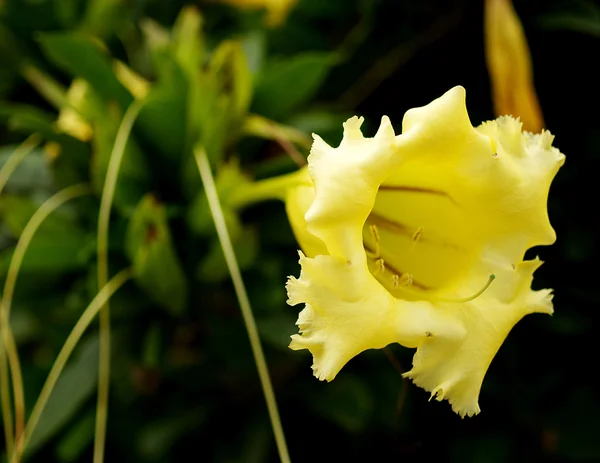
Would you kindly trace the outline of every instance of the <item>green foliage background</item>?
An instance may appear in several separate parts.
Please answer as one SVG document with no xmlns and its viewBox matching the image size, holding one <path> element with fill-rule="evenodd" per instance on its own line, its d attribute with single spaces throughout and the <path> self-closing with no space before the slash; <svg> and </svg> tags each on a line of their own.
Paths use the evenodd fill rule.
<svg viewBox="0 0 600 463">
<path fill-rule="evenodd" d="M 154 0 L 4 0 L 0 2 L 0 165 L 29 134 L 40 133 L 45 143 L 28 156 L 11 179 L 0 201 L 0 279 L 4 279 L 16 240 L 36 207 L 58 189 L 80 182 L 92 184 L 95 195 L 70 202 L 51 216 L 38 232 L 25 258 L 14 300 L 12 324 L 22 361 L 27 405 L 31 407 L 65 338 L 97 290 L 95 253 L 99 196 L 115 134 L 125 110 L 134 98 L 113 73 L 112 59 L 118 59 L 150 81 L 150 99 L 141 111 L 125 153 L 110 222 L 110 275 L 132 264 L 137 276 L 112 298 L 113 342 L 112 375 L 106 461 L 174 462 L 187 460 L 246 463 L 278 460 L 249 343 L 190 150 L 198 140 L 207 148 L 224 204 L 247 178 L 263 178 L 295 170 L 296 164 L 273 137 L 273 125 L 247 115 L 259 115 L 301 131 L 284 134 L 306 156 L 305 134 L 316 132 L 333 144 L 341 139 L 341 123 L 353 113 L 366 116 L 366 133 L 372 133 L 385 113 L 399 130 L 404 111 L 425 104 L 458 83 L 466 87 L 468 108 L 474 125 L 493 117 L 483 51 L 482 2 L 427 0 L 301 0 L 284 26 L 266 29 L 260 13 L 242 12 L 210 0 L 191 2 Z M 258 323 L 293 461 L 424 461 L 435 458 L 455 462 L 546 461 L 600 461 L 600 400 L 596 381 L 598 309 L 597 282 L 592 263 L 599 257 L 598 220 L 594 211 L 600 143 L 597 53 L 600 33 L 600 6 L 590 0 L 515 1 L 532 49 L 537 90 L 548 127 L 567 160 L 552 187 L 549 210 L 558 238 L 556 246 L 534 250 L 547 262 L 537 273 L 535 286 L 555 288 L 555 316 L 528 315 L 509 335 L 487 374 L 480 399 L 482 414 L 462 421 L 446 403 L 428 402 L 428 394 L 403 380 L 382 351 L 369 351 L 352 360 L 331 384 L 312 378 L 309 354 L 287 350 L 298 309 L 286 306 L 285 278 L 299 273 L 295 243 L 282 202 L 271 201 L 225 212 Z M 66 463 L 91 460 L 99 343 L 95 325 L 82 340 L 54 392 L 29 447 L 29 461 Z M 90 89 L 80 110 L 95 130 L 90 143 L 58 131 L 55 121 L 73 77 L 87 81 Z M 412 351 L 396 346 L 391 347 L 404 369 L 410 367 Z M 196 31 L 195 12 L 201 12 L 202 34 Z"/>
</svg>

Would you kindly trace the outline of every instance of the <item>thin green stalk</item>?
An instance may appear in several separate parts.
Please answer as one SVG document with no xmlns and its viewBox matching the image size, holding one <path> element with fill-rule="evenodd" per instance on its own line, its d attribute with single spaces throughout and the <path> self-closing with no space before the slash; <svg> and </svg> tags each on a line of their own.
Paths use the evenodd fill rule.
<svg viewBox="0 0 600 463">
<path fill-rule="evenodd" d="M 25 448 L 37 425 L 46 405 L 65 366 L 80 339 L 98 313 L 104 305 L 117 290 L 126 282 L 131 278 L 131 269 L 124 269 L 113 277 L 97 294 L 84 311 L 64 343 L 50 371 L 33 409 L 18 445 L 22 452 Z M 18 460 L 16 456 L 11 459 L 11 463 L 16 463 Z"/>
<path fill-rule="evenodd" d="M 14 448 L 14 432 L 12 408 L 8 367 L 6 360 L 4 342 L 0 343 L 0 382 L 1 392 L 2 414 L 3 423 L 7 453 L 8 458 L 13 454 Z"/>
<path fill-rule="evenodd" d="M 24 428 L 25 414 L 25 405 L 22 376 L 16 343 L 10 329 L 10 312 L 17 279 L 24 256 L 37 230 L 46 218 L 55 210 L 67 201 L 92 192 L 88 185 L 79 184 L 63 189 L 45 201 L 35 212 L 29 220 L 23 230 L 15 247 L 6 276 L 2 300 L 0 304 L 0 316 L 2 336 L 5 346 L 11 372 L 15 410 L 15 440 L 19 441 Z M 20 450 L 18 445 L 14 453 L 19 461 Z"/>
<path fill-rule="evenodd" d="M 2 194 L 3 190 L 11 175 L 29 153 L 30 153 L 39 145 L 41 138 L 39 134 L 33 134 L 17 147 L 0 169 L 0 195 Z"/>
<path fill-rule="evenodd" d="M 202 147 L 198 147 L 193 150 L 196 161 L 220 242 L 234 286 L 248 334 L 251 346 L 266 402 L 281 462 L 289 463 L 290 459 L 278 410 L 275 396 L 269 375 L 256 324 L 235 254 L 231 242 L 208 159 L 205 151 Z"/>
<path fill-rule="evenodd" d="M 7 452 L 8 456 L 12 454 L 14 447 L 14 433 L 9 374 L 8 366 L 6 362 L 6 354 L 4 340 L 0 344 L 0 394 L 2 406 L 2 416 Z M 25 158 L 40 142 L 40 138 L 38 134 L 33 134 L 17 147 L 0 169 L 0 197 L 9 179 L 12 174 Z M 6 328 L 10 331 L 10 325 Z"/>
<path fill-rule="evenodd" d="M 136 100 L 128 108 L 122 120 L 118 130 L 110 157 L 103 189 L 100 206 L 97 235 L 97 268 L 98 288 L 104 287 L 108 280 L 108 242 L 110 215 L 118 178 L 119 171 L 129 136 L 136 118 L 143 104 L 143 100 Z M 99 366 L 98 389 L 95 433 L 93 463 L 102 463 L 104 458 L 110 381 L 110 308 L 108 301 L 100 308 L 99 319 Z"/>
</svg>

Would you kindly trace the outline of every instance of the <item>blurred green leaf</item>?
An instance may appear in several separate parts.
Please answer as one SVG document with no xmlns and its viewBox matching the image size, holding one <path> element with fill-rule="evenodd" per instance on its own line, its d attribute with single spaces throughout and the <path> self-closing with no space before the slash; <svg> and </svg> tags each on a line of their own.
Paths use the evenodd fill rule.
<svg viewBox="0 0 600 463">
<path fill-rule="evenodd" d="M 269 64 L 260 76 L 256 86 L 253 107 L 253 111 L 265 116 L 275 119 L 281 119 L 294 109 L 305 103 L 315 96 L 336 61 L 335 56 L 329 53 L 309 52 L 296 55 L 289 58 L 282 58 Z"/>
<path fill-rule="evenodd" d="M 111 62 L 99 45 L 88 38 L 72 33 L 57 33 L 44 33 L 39 36 L 40 45 L 48 58 L 73 76 L 84 79 L 89 83 L 102 99 L 108 102 L 116 101 L 123 110 L 134 100 L 129 92 L 116 77 L 112 69 Z"/>
<path fill-rule="evenodd" d="M 52 184 L 51 173 L 44 157 L 43 149 L 37 148 L 30 152 L 19 166 L 13 173 L 7 183 L 5 188 L 5 192 L 29 193 L 45 191 L 50 191 Z M 0 168 L 6 161 L 17 147 L 17 145 L 0 147 Z"/>
<path fill-rule="evenodd" d="M 60 440 L 56 448 L 56 456 L 61 462 L 68 463 L 76 461 L 93 441 L 94 437 L 95 421 L 95 413 L 90 411 L 74 423 L 71 427 Z"/>
<path fill-rule="evenodd" d="M 230 162 L 221 164 L 216 174 L 215 182 L 221 205 L 230 236 L 232 241 L 236 241 L 241 231 L 241 224 L 238 215 L 238 211 L 231 208 L 228 203 L 233 192 L 249 181 L 241 170 L 238 160 L 233 159 Z M 196 234 L 202 236 L 215 236 L 216 231 L 213 219 L 205 192 L 201 190 L 193 200 L 186 215 L 187 223 L 191 230 Z"/>
<path fill-rule="evenodd" d="M 52 149 L 48 150 L 49 146 L 45 145 L 48 152 L 52 152 L 46 158 L 57 188 L 64 187 L 88 181 L 89 177 L 89 146 L 83 142 L 66 134 L 57 132 L 54 117 L 50 114 L 35 107 L 26 105 L 6 105 L 0 102 L 0 118 L 7 117 L 9 127 L 13 130 L 28 134 L 39 133 L 49 142 L 53 142 Z"/>
<path fill-rule="evenodd" d="M 577 1 L 572 1 L 559 4 L 560 8 L 553 12 L 545 14 L 538 19 L 541 26 L 550 29 L 564 29 L 587 34 L 600 38 L 600 5 L 596 2 L 585 0 L 579 0 Z"/>
<path fill-rule="evenodd" d="M 200 280 L 213 283 L 223 281 L 229 279 L 230 275 L 220 243 L 215 237 L 211 243 L 208 253 L 201 261 L 199 266 L 197 275 Z M 251 267 L 254 263 L 259 251 L 259 241 L 257 231 L 248 227 L 241 230 L 237 239 L 232 242 L 233 248 L 237 258 L 240 269 L 245 270 Z"/>
<path fill-rule="evenodd" d="M 260 336 L 264 342 L 287 353 L 291 335 L 297 333 L 296 321 L 297 317 L 290 311 L 289 313 L 282 313 L 264 317 L 257 318 L 257 323 Z"/>
<path fill-rule="evenodd" d="M 452 456 L 451 461 L 458 463 L 467 462 L 490 463 L 500 463 L 509 461 L 513 461 L 510 454 L 513 450 L 510 440 L 507 435 L 499 434 L 496 435 L 478 435 L 471 437 L 468 436 L 460 437 L 454 441 L 451 451 Z"/>
<path fill-rule="evenodd" d="M 174 315 L 181 315 L 185 308 L 187 300 L 187 282 L 174 247 L 164 208 L 152 195 L 147 194 L 139 203 L 131 218 L 127 229 L 125 249 L 129 258 L 133 264 L 135 281 L 141 286 L 154 301 L 168 310 Z"/>
<path fill-rule="evenodd" d="M 154 147 L 162 157 L 163 161 L 160 165 L 160 170 L 166 173 L 165 168 L 172 172 L 164 177 L 176 179 L 180 172 L 186 139 L 186 117 L 188 94 L 188 81 L 179 64 L 168 50 L 158 49 L 152 53 L 154 66 L 158 73 L 158 81 L 152 86 L 147 98 L 147 102 L 142 108 L 138 117 L 138 126 L 148 145 Z"/>
<path fill-rule="evenodd" d="M 314 412 L 322 417 L 332 421 L 342 428 L 351 433 L 355 434 L 362 431 L 367 427 L 373 411 L 374 405 L 374 398 L 371 392 L 361 378 L 346 373 L 337 377 L 335 381 L 328 383 L 326 388 L 323 389 L 321 400 L 314 402 L 310 404 Z"/>
<path fill-rule="evenodd" d="M 147 331 L 144 340 L 142 354 L 142 363 L 145 368 L 156 368 L 160 364 L 161 352 L 161 347 L 162 343 L 160 327 L 158 324 L 153 324 Z"/>
<path fill-rule="evenodd" d="M 205 51 L 204 48 L 204 40 L 202 28 L 203 19 L 198 9 L 191 6 L 187 6 L 182 9 L 175 22 L 172 30 L 174 53 L 175 57 L 183 70 L 191 77 L 200 72 L 203 63 Z"/>
<path fill-rule="evenodd" d="M 253 31 L 245 35 L 242 39 L 242 46 L 248 63 L 248 67 L 253 76 L 257 76 L 263 68 L 266 57 L 266 39 L 265 34 L 261 31 Z"/>
<path fill-rule="evenodd" d="M 130 135 L 126 145 L 119 171 L 119 175 L 114 198 L 114 205 L 125 215 L 129 215 L 137 205 L 140 199 L 150 187 L 150 171 L 147 160 L 133 135 Z M 92 183 L 96 192 L 101 194 L 117 134 L 122 118 L 122 113 L 116 106 L 97 106 L 92 119 L 94 128 L 93 141 L 93 150 L 91 162 L 91 171 Z"/>
<path fill-rule="evenodd" d="M 62 233 L 54 235 L 36 235 L 29 246 L 22 263 L 20 273 L 22 275 L 50 274 L 57 275 L 78 270 L 83 270 L 94 253 L 94 238 L 79 233 L 75 234 Z M 5 277 L 14 249 L 8 249 L 0 252 L 0 279 Z"/>
<path fill-rule="evenodd" d="M 4 194 L 0 199 L 0 216 L 7 227 L 15 237 L 18 237 L 33 214 L 40 206 L 38 202 L 28 197 Z M 72 209 L 66 205 L 53 213 L 49 215 L 40 226 L 36 232 L 36 234 L 53 237 L 54 236 L 67 235 L 71 236 L 83 234 L 83 231 L 77 227 L 76 218 Z"/>
<path fill-rule="evenodd" d="M 165 455 L 173 444 L 187 431 L 191 429 L 196 428 L 206 419 L 206 411 L 202 408 L 195 408 L 175 417 L 168 418 L 164 418 L 160 421 L 146 424 L 139 432 L 136 440 L 138 450 L 144 461 L 152 462 L 162 460 Z"/>
<path fill-rule="evenodd" d="M 44 444 L 58 433 L 81 408 L 85 402 L 89 399 L 96 388 L 98 372 L 98 342 L 97 337 L 93 336 L 81 342 L 72 359 L 65 367 L 49 399 L 37 425 L 29 441 L 26 451 L 27 455 L 34 455 Z"/>
<path fill-rule="evenodd" d="M 88 0 L 86 3 L 86 8 L 84 16 L 77 29 L 83 33 L 105 39 L 114 32 L 127 16 L 125 14 L 125 2 L 122 0 Z"/>
<path fill-rule="evenodd" d="M 234 140 L 240 132 L 241 124 L 247 113 L 252 95 L 252 79 L 241 43 L 233 40 L 222 42 L 213 53 L 209 62 L 208 71 L 204 79 L 205 83 L 204 92 L 198 93 L 192 104 L 199 105 L 198 110 L 191 113 L 198 113 L 201 141 L 212 163 L 216 163 L 222 159 L 226 145 Z"/>
</svg>

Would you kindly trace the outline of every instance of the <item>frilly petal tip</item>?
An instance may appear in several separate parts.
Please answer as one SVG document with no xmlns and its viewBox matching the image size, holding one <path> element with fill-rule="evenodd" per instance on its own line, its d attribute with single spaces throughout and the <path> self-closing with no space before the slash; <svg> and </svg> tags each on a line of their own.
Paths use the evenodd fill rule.
<svg viewBox="0 0 600 463">
<path fill-rule="evenodd" d="M 353 116 L 343 123 L 343 135 L 344 139 L 359 139 L 363 138 L 363 133 L 362 135 L 361 127 L 364 121 L 364 117 Z"/>
<path fill-rule="evenodd" d="M 301 296 L 303 287 L 302 289 L 303 282 L 297 278 L 293 276 L 289 276 L 285 285 L 288 299 L 286 301 L 288 305 L 293 306 L 305 302 Z"/>
<path fill-rule="evenodd" d="M 374 138 L 376 139 L 380 139 L 392 141 L 396 135 L 390 120 L 389 116 L 383 116 L 381 120 L 380 126 Z"/>
<path fill-rule="evenodd" d="M 455 388 L 455 383 L 447 381 L 434 387 L 430 388 L 430 384 L 426 384 L 420 374 L 413 369 L 403 374 L 402 376 L 411 380 L 416 385 L 431 393 L 429 401 L 434 399 L 438 401 L 447 400 L 451 406 L 452 410 L 462 418 L 467 417 L 471 417 L 479 414 L 481 410 L 478 403 L 477 398 L 465 398 L 457 395 L 453 389 Z"/>
</svg>

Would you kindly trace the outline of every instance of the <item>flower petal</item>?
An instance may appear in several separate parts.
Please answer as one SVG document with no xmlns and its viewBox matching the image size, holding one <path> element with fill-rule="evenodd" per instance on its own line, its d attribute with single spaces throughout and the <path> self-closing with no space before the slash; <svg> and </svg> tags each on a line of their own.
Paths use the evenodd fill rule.
<svg viewBox="0 0 600 463">
<path fill-rule="evenodd" d="M 307 258 L 300 252 L 301 275 L 299 279 L 290 276 L 287 285 L 289 305 L 305 303 L 305 308 L 301 311 L 297 323 L 302 335 L 293 335 L 290 347 L 295 350 L 308 349 L 314 356 L 313 368 L 315 376 L 321 380 L 331 381 L 350 359 L 367 349 L 384 347 L 394 341 L 410 347 L 417 347 L 432 333 L 451 342 L 459 342 L 466 335 L 462 324 L 450 318 L 428 302 L 409 302 L 396 299 L 371 275 L 365 265 L 354 265 L 339 258 L 321 255 L 314 258 Z"/>
<path fill-rule="evenodd" d="M 513 326 L 525 315 L 533 312 L 552 313 L 551 290 L 532 291 L 530 287 L 533 272 L 542 263 L 538 260 L 522 262 L 514 269 L 503 269 L 496 278 L 503 282 L 473 301 L 463 304 L 450 304 L 443 308 L 458 320 L 462 321 L 468 334 L 461 343 L 451 342 L 441 337 L 429 337 L 419 346 L 413 360 L 413 368 L 404 375 L 410 378 L 419 386 L 427 390 L 438 400 L 447 399 L 455 412 L 464 417 L 479 413 L 478 398 L 484 376 L 493 358 Z"/>
</svg>

